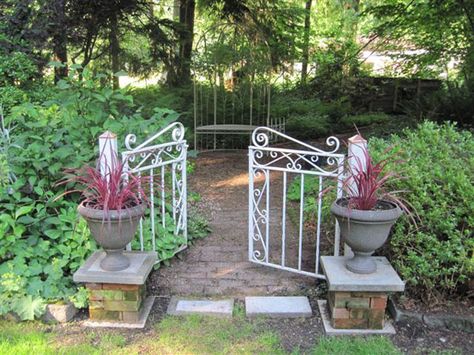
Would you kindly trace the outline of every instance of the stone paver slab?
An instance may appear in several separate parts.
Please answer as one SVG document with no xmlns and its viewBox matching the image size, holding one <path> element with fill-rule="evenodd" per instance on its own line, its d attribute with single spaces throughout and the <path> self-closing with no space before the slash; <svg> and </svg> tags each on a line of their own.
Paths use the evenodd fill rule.
<svg viewBox="0 0 474 355">
<path fill-rule="evenodd" d="M 327 300 L 318 300 L 318 306 L 321 316 L 323 323 L 324 328 L 326 335 L 330 336 L 337 335 L 359 335 L 382 334 L 395 334 L 396 332 L 394 327 L 390 322 L 386 321 L 383 329 L 336 329 L 331 326 L 330 317 L 328 313 Z"/>
<path fill-rule="evenodd" d="M 246 316 L 251 317 L 259 316 L 261 315 L 276 318 L 287 318 L 310 317 L 312 316 L 312 310 L 307 297 L 301 296 L 270 296 L 266 297 L 245 297 Z"/>
<path fill-rule="evenodd" d="M 214 300 L 207 300 L 187 299 L 176 297 L 172 297 L 168 306 L 167 313 L 171 315 L 184 315 L 197 314 L 215 316 L 220 317 L 231 318 L 233 313 L 234 299 Z"/>
<path fill-rule="evenodd" d="M 340 256 L 321 256 L 321 264 L 327 279 L 329 291 L 348 291 L 371 292 L 399 292 L 404 291 L 405 284 L 400 278 L 389 262 L 385 257 L 373 257 L 378 269 L 373 274 L 359 274 L 349 271 L 345 266 L 346 257 Z"/>
</svg>

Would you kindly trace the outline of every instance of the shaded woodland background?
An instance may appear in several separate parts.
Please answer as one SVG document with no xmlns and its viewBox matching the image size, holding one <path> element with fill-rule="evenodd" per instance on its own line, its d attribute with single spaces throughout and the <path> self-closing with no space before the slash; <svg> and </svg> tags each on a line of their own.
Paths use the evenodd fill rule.
<svg viewBox="0 0 474 355">
<path fill-rule="evenodd" d="M 351 105 L 349 112 L 383 111 L 387 113 L 402 113 L 441 120 L 454 120 L 464 124 L 472 123 L 474 102 L 474 3 L 463 0 L 310 0 L 306 1 L 220 0 L 175 0 L 161 1 L 139 0 L 4 0 L 0 5 L 0 100 L 5 108 L 22 101 L 33 86 L 50 84 L 66 77 L 71 68 L 88 68 L 96 73 L 108 73 L 103 80 L 110 80 L 116 89 L 119 85 L 119 76 L 127 74 L 139 80 L 154 78 L 162 90 L 159 96 L 166 96 L 168 89 L 185 88 L 172 93 L 187 103 L 192 92 L 186 91 L 197 69 L 201 78 L 219 73 L 223 80 L 264 73 L 273 78 L 273 84 L 279 92 L 292 93 L 301 98 L 315 98 L 324 102 L 342 101 Z M 383 70 L 370 65 L 370 55 L 385 56 Z M 159 104 L 186 113 L 190 107 L 158 100 Z M 421 79 L 442 79 L 438 82 L 426 82 Z"/>
</svg>

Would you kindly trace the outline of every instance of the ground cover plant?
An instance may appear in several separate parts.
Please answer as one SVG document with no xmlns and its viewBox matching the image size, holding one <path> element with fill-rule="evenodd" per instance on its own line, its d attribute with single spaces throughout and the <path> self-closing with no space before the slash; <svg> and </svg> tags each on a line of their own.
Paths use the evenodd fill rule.
<svg viewBox="0 0 474 355">
<path fill-rule="evenodd" d="M 178 118 L 178 114 L 170 110 L 156 108 L 150 117 L 142 117 L 126 89 L 113 90 L 107 83 L 102 83 L 103 75 L 93 73 L 86 69 L 71 70 L 68 78 L 59 81 L 53 95 L 40 104 L 28 102 L 11 108 L 9 113 L 4 115 L 2 122 L 1 149 L 2 163 L 8 170 L 8 183 L 1 184 L 0 197 L 0 259 L 0 315 L 13 311 L 23 319 L 32 319 L 44 311 L 44 302 L 71 301 L 81 308 L 85 305 L 86 295 L 84 289 L 77 289 L 71 278 L 72 274 L 96 247 L 90 237 L 84 221 L 78 219 L 76 210 L 79 194 L 62 195 L 65 187 L 56 184 L 65 168 L 78 168 L 85 164 L 94 163 L 98 155 L 97 138 L 102 131 L 111 130 L 121 138 L 130 132 L 139 132 L 143 139 Z M 194 234 L 202 236 L 205 225 L 201 220 L 190 232 L 190 240 Z M 166 259 L 169 254 L 163 253 L 162 257 Z"/>
</svg>

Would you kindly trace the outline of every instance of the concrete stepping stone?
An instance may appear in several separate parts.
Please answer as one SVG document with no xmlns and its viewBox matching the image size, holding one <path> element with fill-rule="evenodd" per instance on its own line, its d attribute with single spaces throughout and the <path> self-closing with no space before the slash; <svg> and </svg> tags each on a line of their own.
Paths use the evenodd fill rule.
<svg viewBox="0 0 474 355">
<path fill-rule="evenodd" d="M 168 314 L 173 315 L 185 315 L 196 314 L 228 318 L 232 317 L 234 303 L 234 299 L 214 300 L 209 300 L 187 299 L 173 296 L 170 301 L 167 311 Z"/>
<path fill-rule="evenodd" d="M 307 297 L 301 296 L 271 296 L 267 297 L 245 297 L 246 316 L 253 317 L 262 315 L 264 316 L 276 318 L 287 318 L 312 317 L 312 310 Z"/>
</svg>

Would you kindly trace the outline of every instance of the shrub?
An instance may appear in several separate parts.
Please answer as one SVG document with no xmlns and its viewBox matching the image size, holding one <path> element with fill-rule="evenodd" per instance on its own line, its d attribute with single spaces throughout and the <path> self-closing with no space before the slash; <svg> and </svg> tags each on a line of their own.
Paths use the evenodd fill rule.
<svg viewBox="0 0 474 355">
<path fill-rule="evenodd" d="M 419 216 L 418 226 L 409 223 L 406 217 L 399 220 L 394 226 L 389 248 L 386 252 L 395 267 L 407 282 L 408 289 L 412 294 L 424 299 L 442 299 L 454 294 L 463 292 L 463 288 L 473 275 L 474 269 L 474 202 L 474 138 L 471 132 L 457 130 L 453 124 L 438 125 L 427 121 L 414 130 L 404 130 L 402 135 L 392 135 L 389 140 L 371 139 L 369 143 L 372 155 L 377 159 L 386 157 L 385 149 L 390 146 L 401 155 L 402 162 L 393 163 L 387 167 L 398 172 L 407 178 L 400 181 L 390 182 L 390 188 L 404 190 L 409 190 L 403 195 Z"/>
<path fill-rule="evenodd" d="M 41 313 L 44 302 L 72 301 L 78 306 L 84 306 L 86 297 L 83 290 L 72 282 L 72 275 L 96 247 L 84 220 L 77 218 L 78 193 L 55 199 L 64 193 L 64 186 L 55 185 L 65 168 L 76 168 L 95 161 L 98 155 L 97 136 L 104 131 L 109 129 L 122 138 L 129 132 L 139 132 L 144 137 L 148 136 L 178 118 L 178 114 L 170 110 L 154 108 L 150 117 L 142 117 L 127 90 L 115 90 L 100 83 L 103 76 L 94 74 L 86 69 L 82 70 L 80 79 L 73 67 L 68 79 L 59 81 L 52 97 L 42 104 L 26 103 L 12 108 L 10 113 L 4 116 L 4 124 L 9 133 L 9 139 L 0 141 L 3 163 L 8 166 L 13 181 L 6 187 L 0 188 L 0 278 L 0 315 L 13 311 L 25 319 L 31 319 Z M 172 226 L 172 217 L 168 216 L 167 226 Z M 165 249 L 159 257 L 168 257 Z M 21 288 L 14 285 L 26 285 Z"/>
<path fill-rule="evenodd" d="M 330 129 L 330 122 L 328 117 L 326 116 L 307 115 L 301 116 L 293 116 L 289 118 L 286 122 L 286 130 L 291 134 L 296 136 L 300 138 L 310 138 L 315 137 L 326 136 Z"/>
<path fill-rule="evenodd" d="M 338 121 L 349 113 L 351 109 L 350 105 L 345 99 L 341 99 L 330 102 L 322 102 L 318 99 L 301 97 L 293 95 L 279 93 L 272 99 L 273 103 L 271 109 L 271 116 L 275 118 L 282 118 L 286 119 L 286 129 L 289 133 L 298 138 L 314 138 L 328 135 L 335 129 L 339 129 Z"/>
<path fill-rule="evenodd" d="M 131 92 L 132 95 L 136 104 L 141 107 L 141 111 L 143 115 L 148 116 L 152 114 L 155 107 L 165 107 L 177 112 L 180 114 L 181 120 L 191 126 L 193 122 L 191 122 L 193 110 L 193 94 L 192 87 L 172 88 L 157 86 L 150 86 L 143 88 L 134 88 Z"/>
<path fill-rule="evenodd" d="M 339 126 L 343 129 L 354 129 L 354 126 L 360 127 L 367 126 L 372 124 L 381 123 L 387 123 L 391 117 L 383 113 L 366 113 L 364 114 L 352 115 L 343 117 L 339 122 Z"/>
<path fill-rule="evenodd" d="M 272 97 L 271 116 L 275 118 L 290 118 L 294 116 L 326 116 L 331 120 L 336 121 L 345 116 L 351 111 L 351 107 L 348 101 L 343 98 L 329 102 L 323 102 L 319 99 L 309 98 L 295 94 L 292 95 L 287 92 L 277 93 Z"/>
<path fill-rule="evenodd" d="M 46 84 L 45 80 L 40 79 L 38 74 L 36 65 L 26 54 L 21 52 L 3 53 L 0 47 L 0 104 L 7 114 L 13 106 L 26 102 L 40 102 L 46 99 L 51 93 L 51 85 Z"/>
</svg>

